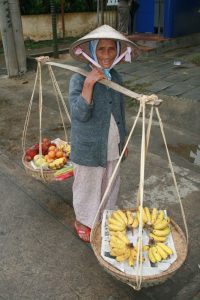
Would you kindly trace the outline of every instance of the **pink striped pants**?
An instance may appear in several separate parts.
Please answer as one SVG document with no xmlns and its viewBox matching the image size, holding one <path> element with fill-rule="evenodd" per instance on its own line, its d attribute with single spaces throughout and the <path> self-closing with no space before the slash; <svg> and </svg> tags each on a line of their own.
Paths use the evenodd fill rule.
<svg viewBox="0 0 200 300">
<path fill-rule="evenodd" d="M 102 198 L 112 174 L 117 163 L 118 160 L 119 159 L 107 162 L 107 168 L 99 167 L 91 167 L 79 165 L 74 163 L 74 171 L 73 194 L 73 204 L 76 217 L 76 220 L 86 226 L 91 228 Z M 113 209 L 117 201 L 119 192 L 120 182 L 119 167 L 118 170 L 105 202 L 103 209 Z"/>
</svg>

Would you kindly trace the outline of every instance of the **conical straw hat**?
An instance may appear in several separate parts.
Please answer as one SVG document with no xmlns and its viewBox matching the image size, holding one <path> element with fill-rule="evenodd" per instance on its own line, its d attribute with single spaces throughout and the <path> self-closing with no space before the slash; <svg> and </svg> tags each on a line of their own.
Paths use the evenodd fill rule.
<svg viewBox="0 0 200 300">
<path fill-rule="evenodd" d="M 89 33 L 72 44 L 69 51 L 70 51 L 71 56 L 76 60 L 77 60 L 88 63 L 87 59 L 82 56 L 84 55 L 76 55 L 75 53 L 75 49 L 80 46 L 83 51 L 87 54 L 89 55 L 88 42 L 92 40 L 101 39 L 111 39 L 120 42 L 121 48 L 120 54 L 124 52 L 128 46 L 132 48 L 132 55 L 134 58 L 137 54 L 139 50 L 138 45 L 133 42 L 129 40 L 123 35 L 113 28 L 107 25 L 102 25 Z"/>
</svg>

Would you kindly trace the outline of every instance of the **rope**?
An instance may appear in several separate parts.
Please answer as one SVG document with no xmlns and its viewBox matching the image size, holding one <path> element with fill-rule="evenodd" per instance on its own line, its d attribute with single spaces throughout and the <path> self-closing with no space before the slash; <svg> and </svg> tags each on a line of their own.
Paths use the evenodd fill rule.
<svg viewBox="0 0 200 300">
<path fill-rule="evenodd" d="M 151 107 L 150 115 L 148 123 L 147 131 L 146 135 L 145 150 L 145 160 L 147 155 L 149 143 L 150 138 L 150 134 L 152 125 L 152 120 L 153 116 L 154 106 Z M 136 203 L 137 207 L 139 206 L 140 198 L 139 188 L 138 190 L 136 199 Z"/>
<path fill-rule="evenodd" d="M 51 68 L 52 67 L 48 66 L 49 72 L 52 82 L 54 88 L 54 92 L 56 97 L 56 99 L 58 106 L 61 118 L 61 121 L 63 126 L 65 137 L 65 139 L 68 143 L 68 138 L 66 129 L 65 125 L 62 111 L 60 106 L 59 99 L 56 86 L 55 85 L 54 77 L 53 77 Z"/>
<path fill-rule="evenodd" d="M 49 64 L 50 71 L 51 69 L 51 73 L 55 86 L 56 90 L 59 96 L 62 103 L 64 109 L 68 118 L 68 119 L 71 124 L 71 118 L 66 105 L 60 89 L 54 73 L 51 66 Z"/>
<path fill-rule="evenodd" d="M 41 67 L 41 63 L 42 62 L 38 61 L 39 75 L 39 155 L 42 156 L 42 114 L 43 102 L 42 85 L 42 80 Z M 45 181 L 46 181 L 45 176 L 44 178 L 43 168 L 41 164 L 40 166 L 40 170 L 42 179 Z"/>
<path fill-rule="evenodd" d="M 39 70 L 37 65 L 36 75 L 33 89 L 31 97 L 28 108 L 26 116 L 25 121 L 24 127 L 22 135 L 22 143 L 23 155 L 25 155 L 25 143 L 27 134 L 27 130 L 29 122 L 31 110 L 34 96 L 37 82 L 38 80 L 38 78 Z"/>
<path fill-rule="evenodd" d="M 185 230 L 186 236 L 187 248 L 188 246 L 189 237 L 187 224 L 184 210 L 181 199 L 177 183 L 173 167 L 171 159 L 169 154 L 169 150 L 168 149 L 165 135 L 163 125 L 159 112 L 158 108 L 156 108 L 156 113 L 158 118 L 161 131 L 163 139 L 165 146 L 168 159 L 169 163 L 170 171 L 171 169 L 172 176 L 174 183 L 177 194 L 178 199 L 181 209 L 181 211 L 183 219 Z"/>
</svg>

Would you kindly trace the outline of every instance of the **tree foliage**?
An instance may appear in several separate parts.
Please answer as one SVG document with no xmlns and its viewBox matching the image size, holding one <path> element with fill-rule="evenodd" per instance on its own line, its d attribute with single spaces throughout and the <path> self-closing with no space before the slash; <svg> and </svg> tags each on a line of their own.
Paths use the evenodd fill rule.
<svg viewBox="0 0 200 300">
<path fill-rule="evenodd" d="M 37 14 L 41 14 L 50 13 L 50 1 L 48 0 L 20 0 L 20 4 L 21 14 L 24 15 Z M 78 12 L 95 11 L 96 9 L 96 0 L 64 0 L 64 10 L 66 13 L 69 12 Z M 61 8 L 61 0 L 54 0 L 55 8 L 56 12 L 60 14 Z"/>
</svg>

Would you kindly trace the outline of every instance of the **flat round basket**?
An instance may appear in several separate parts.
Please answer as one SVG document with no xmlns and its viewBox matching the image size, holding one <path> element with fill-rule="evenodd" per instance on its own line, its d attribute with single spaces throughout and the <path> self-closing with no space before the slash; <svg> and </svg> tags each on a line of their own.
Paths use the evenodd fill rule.
<svg viewBox="0 0 200 300">
<path fill-rule="evenodd" d="M 41 180 L 45 180 L 46 182 L 50 182 L 56 179 L 54 175 L 57 170 L 43 170 L 43 175 L 40 169 L 34 169 L 29 162 L 25 161 L 24 156 L 22 158 L 22 162 L 25 168 L 27 174 L 30 175 L 35 178 L 41 181 Z"/>
<path fill-rule="evenodd" d="M 184 262 L 186 258 L 187 254 L 187 245 L 185 236 L 183 232 L 179 226 L 171 219 L 171 230 L 176 251 L 178 256 L 175 262 L 165 271 L 159 274 L 150 276 L 142 276 L 142 282 L 141 287 L 147 287 L 160 284 L 164 282 L 172 276 L 181 266 Z M 109 273 L 117 279 L 127 284 L 132 285 L 136 285 L 136 276 L 128 275 L 115 268 L 115 267 L 104 260 L 101 255 L 101 223 L 97 223 L 94 229 L 91 242 L 92 247 L 97 258 L 101 266 Z"/>
</svg>

